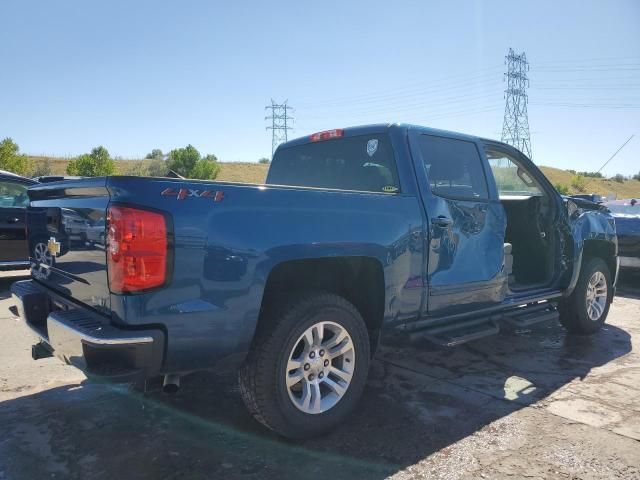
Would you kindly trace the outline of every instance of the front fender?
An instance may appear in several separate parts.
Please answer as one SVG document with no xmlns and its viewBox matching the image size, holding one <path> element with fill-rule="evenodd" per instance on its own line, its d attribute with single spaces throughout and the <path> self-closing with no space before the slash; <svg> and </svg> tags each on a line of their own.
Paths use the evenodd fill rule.
<svg viewBox="0 0 640 480">
<path fill-rule="evenodd" d="M 575 288 L 580 275 L 583 259 L 587 256 L 600 256 L 607 262 L 614 280 L 614 288 L 618 272 L 617 249 L 617 239 L 614 218 L 609 213 L 601 211 L 583 211 L 570 221 L 570 227 L 573 240 L 573 268 L 570 280 L 563 296 L 569 296 Z"/>
</svg>

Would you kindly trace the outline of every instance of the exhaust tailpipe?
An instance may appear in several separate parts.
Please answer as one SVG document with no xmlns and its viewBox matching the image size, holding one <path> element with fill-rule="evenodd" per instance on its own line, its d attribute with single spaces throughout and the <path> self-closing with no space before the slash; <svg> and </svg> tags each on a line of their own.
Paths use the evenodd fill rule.
<svg viewBox="0 0 640 480">
<path fill-rule="evenodd" d="M 167 374 L 164 376 L 163 387 L 163 392 L 171 394 L 177 393 L 180 388 L 180 376 L 176 374 Z"/>
</svg>

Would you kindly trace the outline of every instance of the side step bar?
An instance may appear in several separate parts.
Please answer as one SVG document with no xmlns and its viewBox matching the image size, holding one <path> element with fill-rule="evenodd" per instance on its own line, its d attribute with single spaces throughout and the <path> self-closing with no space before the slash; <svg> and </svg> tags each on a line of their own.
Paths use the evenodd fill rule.
<svg viewBox="0 0 640 480">
<path fill-rule="evenodd" d="M 551 320 L 557 320 L 559 316 L 556 305 L 550 302 L 544 302 L 528 305 L 490 315 L 467 320 L 441 324 L 409 333 L 409 341 L 424 339 L 441 346 L 451 347 L 499 333 L 500 329 L 500 323 L 504 322 L 512 326 L 522 328 L 538 323 Z"/>
<path fill-rule="evenodd" d="M 418 332 L 411 334 L 412 338 L 415 336 L 423 338 L 441 346 L 452 347 L 474 340 L 499 333 L 499 327 L 494 321 L 484 318 L 477 320 L 473 320 L 451 326 L 444 326 L 431 329 L 427 331 Z"/>
<path fill-rule="evenodd" d="M 516 328 L 522 328 L 546 321 L 559 319 L 559 313 L 556 307 L 552 304 L 547 303 L 537 304 L 539 305 L 521 307 L 504 313 L 504 318 L 505 322 Z"/>
</svg>

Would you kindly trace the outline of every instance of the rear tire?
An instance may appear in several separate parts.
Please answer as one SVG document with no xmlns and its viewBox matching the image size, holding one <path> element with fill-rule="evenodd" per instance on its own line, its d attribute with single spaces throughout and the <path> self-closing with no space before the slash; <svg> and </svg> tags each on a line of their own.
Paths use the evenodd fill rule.
<svg viewBox="0 0 640 480">
<path fill-rule="evenodd" d="M 585 335 L 592 334 L 600 330 L 606 320 L 612 299 L 613 289 L 611 279 L 611 274 L 607 265 L 601 258 L 593 257 L 587 259 L 581 270 L 577 284 L 571 296 L 564 300 L 560 307 L 560 320 L 563 326 L 570 332 Z"/>
<path fill-rule="evenodd" d="M 344 422 L 357 403 L 364 389 L 368 372 L 370 356 L 369 340 L 366 326 L 359 312 L 350 302 L 335 294 L 309 291 L 271 311 L 263 313 L 251 350 L 239 374 L 240 389 L 245 405 L 259 422 L 282 436 L 290 438 L 307 438 L 322 434 Z"/>
</svg>

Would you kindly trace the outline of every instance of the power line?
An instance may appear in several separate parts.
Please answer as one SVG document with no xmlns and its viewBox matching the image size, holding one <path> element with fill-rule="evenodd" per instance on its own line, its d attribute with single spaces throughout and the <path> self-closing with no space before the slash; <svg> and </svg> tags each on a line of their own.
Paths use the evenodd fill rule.
<svg viewBox="0 0 640 480">
<path fill-rule="evenodd" d="M 532 102 L 531 105 L 542 106 L 540 105 L 551 106 L 569 107 L 584 108 L 593 108 L 616 109 L 635 109 L 640 108 L 640 104 L 595 104 L 556 102 Z"/>
<path fill-rule="evenodd" d="M 437 120 L 452 118 L 463 116 L 465 117 L 502 110 L 502 104 L 495 104 L 482 105 L 472 108 L 458 108 L 454 110 L 450 110 L 440 113 L 425 114 L 424 108 L 422 112 L 416 112 L 409 117 L 404 117 L 403 122 L 410 123 L 422 124 Z M 310 119 L 313 123 L 304 125 L 300 130 L 317 131 L 331 128 L 335 128 L 336 124 L 346 124 L 363 116 L 361 115 L 351 115 L 347 113 L 333 116 L 331 120 L 325 120 L 314 118 Z M 388 123 L 391 119 L 386 115 L 378 120 L 367 117 L 367 121 L 371 123 Z M 314 127 L 310 129 L 310 124 Z"/>
<path fill-rule="evenodd" d="M 422 92 L 434 92 L 455 88 L 463 87 L 471 83 L 492 83 L 496 77 L 496 72 L 487 72 L 487 70 L 494 70 L 499 67 L 493 67 L 477 71 L 486 73 L 477 73 L 471 76 L 467 74 L 462 77 L 464 78 L 457 79 L 458 75 L 453 76 L 428 83 L 421 82 L 412 86 L 398 87 L 391 89 L 383 90 L 347 97 L 323 99 L 314 102 L 298 103 L 297 107 L 313 108 L 319 106 L 333 106 L 333 104 L 341 105 L 345 103 L 362 102 L 368 102 L 375 99 L 390 98 L 411 95 Z"/>
<path fill-rule="evenodd" d="M 288 130 L 293 129 L 289 125 L 289 121 L 293 122 L 294 119 L 287 112 L 294 110 L 287 104 L 288 100 L 285 100 L 283 104 L 278 104 L 271 98 L 271 105 L 266 106 L 265 110 L 271 110 L 271 115 L 265 117 L 265 120 L 271 120 L 271 126 L 266 127 L 267 130 L 272 130 L 272 157 L 278 145 L 288 140 Z"/>
<path fill-rule="evenodd" d="M 311 118 L 320 118 L 335 117 L 336 114 L 343 112 L 350 115 L 357 115 L 383 113 L 401 113 L 419 110 L 435 110 L 440 111 L 452 108 L 459 108 L 459 103 L 465 106 L 482 101 L 499 101 L 501 91 L 497 91 L 490 93 L 460 94 L 442 97 L 438 97 L 434 100 L 415 98 L 409 102 L 405 101 L 398 103 L 391 103 L 379 105 L 363 106 L 351 108 L 338 108 L 334 109 L 330 112 L 318 112 L 307 116 Z"/>
<path fill-rule="evenodd" d="M 615 157 L 634 136 L 635 135 L 631 135 L 616 151 L 602 166 L 598 171 L 599 172 Z"/>
<path fill-rule="evenodd" d="M 406 103 L 413 104 L 416 99 L 443 98 L 443 95 L 451 95 L 452 93 L 456 96 L 461 92 L 468 92 L 472 89 L 485 93 L 490 89 L 494 89 L 496 78 L 492 78 L 481 82 L 465 85 L 460 85 L 443 87 L 436 90 L 432 89 L 426 89 L 412 93 L 398 94 L 360 100 L 346 101 L 333 104 L 329 103 L 321 104 L 315 107 L 304 107 L 298 106 L 298 109 L 304 108 L 306 110 L 334 110 L 339 108 L 346 109 L 369 107 L 379 104 L 383 106 L 389 104 L 397 104 Z"/>
<path fill-rule="evenodd" d="M 526 73 L 529 69 L 529 65 L 527 61 L 525 53 L 517 54 L 510 47 L 508 55 L 504 58 L 507 66 L 507 72 L 505 76 L 507 83 L 505 107 L 502 134 L 502 141 L 516 147 L 530 158 L 532 158 L 527 108 L 528 98 L 526 90 L 529 86 L 529 81 Z"/>
</svg>

